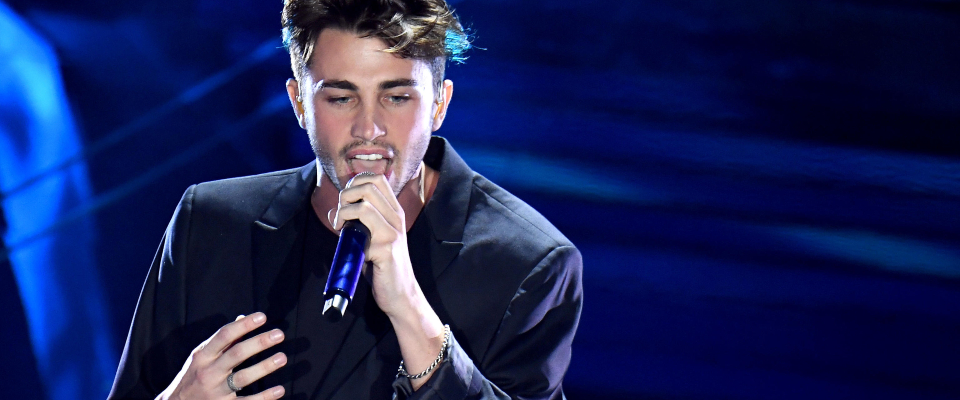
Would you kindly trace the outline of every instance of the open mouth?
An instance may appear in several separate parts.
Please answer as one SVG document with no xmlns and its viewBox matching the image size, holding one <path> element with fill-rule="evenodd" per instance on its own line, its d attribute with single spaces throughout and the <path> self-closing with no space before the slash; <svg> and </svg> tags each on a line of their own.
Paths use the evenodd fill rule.
<svg viewBox="0 0 960 400">
<path fill-rule="evenodd" d="M 348 154 L 347 163 L 351 177 L 363 172 L 370 172 L 375 174 L 388 175 L 392 159 L 389 154 L 385 154 L 381 151 L 375 152 L 368 152 L 360 151 L 353 154 Z"/>
</svg>

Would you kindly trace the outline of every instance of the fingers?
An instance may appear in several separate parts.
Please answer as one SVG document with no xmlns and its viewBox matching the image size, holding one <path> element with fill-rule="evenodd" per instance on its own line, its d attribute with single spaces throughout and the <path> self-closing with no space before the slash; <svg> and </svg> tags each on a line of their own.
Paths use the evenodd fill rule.
<svg viewBox="0 0 960 400">
<path fill-rule="evenodd" d="M 244 399 L 256 400 L 260 400 L 277 399 L 283 396 L 285 392 L 284 386 L 275 386 L 275 387 L 268 389 L 256 394 L 251 396 L 240 397 Z"/>
<path fill-rule="evenodd" d="M 377 189 L 376 193 L 379 193 L 382 197 L 387 206 L 397 212 L 401 212 L 402 208 L 388 181 L 384 175 L 359 175 L 350 180 L 344 189 L 359 188 L 366 185 L 371 184 Z M 357 198 L 349 202 L 353 202 L 361 198 Z M 342 195 L 341 191 L 341 200 L 343 200 Z"/>
<path fill-rule="evenodd" d="M 216 332 L 203 347 L 201 352 L 208 357 L 215 358 L 243 336 L 261 326 L 265 321 L 265 316 L 262 312 L 258 312 L 247 317 L 239 318 L 235 321 L 225 325 Z"/>
<path fill-rule="evenodd" d="M 243 341 L 236 344 L 224 352 L 222 356 L 215 361 L 218 367 L 227 370 L 231 370 L 244 361 L 252 356 L 261 352 L 283 341 L 284 337 L 283 333 L 278 329 L 274 329 Z"/>
<path fill-rule="evenodd" d="M 402 212 L 399 204 L 391 192 L 390 195 L 385 195 L 378 186 L 369 183 L 356 184 L 343 190 L 340 194 L 339 206 L 344 206 L 362 201 L 370 203 L 384 214 L 398 214 Z"/>
<path fill-rule="evenodd" d="M 277 353 L 272 357 L 247 368 L 241 370 L 234 373 L 233 383 L 238 387 L 245 387 L 259 380 L 269 374 L 274 372 L 287 363 L 287 358 L 284 353 Z"/>
<path fill-rule="evenodd" d="M 399 232 L 405 232 L 405 222 L 402 208 L 396 198 L 390 190 L 387 181 L 381 174 L 377 176 L 357 176 L 340 194 L 340 201 L 335 217 L 331 220 L 336 230 L 340 230 L 345 221 L 353 219 L 359 219 L 373 231 L 380 223 L 380 219 L 388 226 Z"/>
<path fill-rule="evenodd" d="M 372 205 L 367 202 L 344 205 L 338 210 L 337 217 L 337 229 L 341 229 L 345 221 L 354 220 L 358 220 L 364 224 L 370 231 L 370 235 L 371 244 L 376 243 L 383 243 L 395 241 L 402 231 L 386 220 L 384 215 Z"/>
</svg>

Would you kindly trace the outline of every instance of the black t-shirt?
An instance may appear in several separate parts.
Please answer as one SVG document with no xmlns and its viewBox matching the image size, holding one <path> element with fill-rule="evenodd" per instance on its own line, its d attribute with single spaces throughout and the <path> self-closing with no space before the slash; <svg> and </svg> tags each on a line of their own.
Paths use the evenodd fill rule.
<svg viewBox="0 0 960 400">
<path fill-rule="evenodd" d="M 302 261 L 300 273 L 300 289 L 296 319 L 293 346 L 296 354 L 288 358 L 288 365 L 284 368 L 294 368 L 292 389 L 295 394 L 312 398 L 317 389 L 322 385 L 329 366 L 356 315 L 356 303 L 349 304 L 347 314 L 353 314 L 353 318 L 348 317 L 336 323 L 329 322 L 322 316 L 323 306 L 323 292 L 339 238 L 324 226 L 314 212 L 307 212 L 302 253 Z M 359 282 L 354 298 L 359 299 L 365 298 L 369 293 L 367 282 Z"/>
</svg>

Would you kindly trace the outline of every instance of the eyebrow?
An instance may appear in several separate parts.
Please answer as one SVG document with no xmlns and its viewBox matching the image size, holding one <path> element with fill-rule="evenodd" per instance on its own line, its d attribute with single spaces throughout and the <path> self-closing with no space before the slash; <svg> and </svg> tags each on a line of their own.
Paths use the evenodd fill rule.
<svg viewBox="0 0 960 400">
<path fill-rule="evenodd" d="M 396 80 L 391 80 L 380 83 L 379 88 L 381 91 L 398 87 L 417 87 L 417 81 L 410 79 L 394 79 Z"/>
<path fill-rule="evenodd" d="M 326 88 L 348 90 L 356 92 L 360 89 L 352 82 L 344 80 L 322 80 L 316 85 L 319 90 Z M 379 85 L 379 90 L 386 90 L 398 87 L 414 87 L 417 85 L 417 81 L 412 79 L 395 79 L 382 82 Z"/>
<path fill-rule="evenodd" d="M 354 91 L 359 91 L 357 86 L 351 82 L 343 80 L 322 80 L 315 86 L 319 86 L 316 88 L 320 90 L 326 88 L 340 89 Z"/>
</svg>

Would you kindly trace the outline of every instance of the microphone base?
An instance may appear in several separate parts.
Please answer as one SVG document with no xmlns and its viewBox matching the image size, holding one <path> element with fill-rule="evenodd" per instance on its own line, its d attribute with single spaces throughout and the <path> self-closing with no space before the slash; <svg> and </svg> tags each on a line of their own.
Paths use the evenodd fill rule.
<svg viewBox="0 0 960 400">
<path fill-rule="evenodd" d="M 323 315 L 329 322 L 338 322 L 343 316 L 350 301 L 349 299 L 344 297 L 339 294 L 335 294 L 324 302 Z"/>
</svg>

